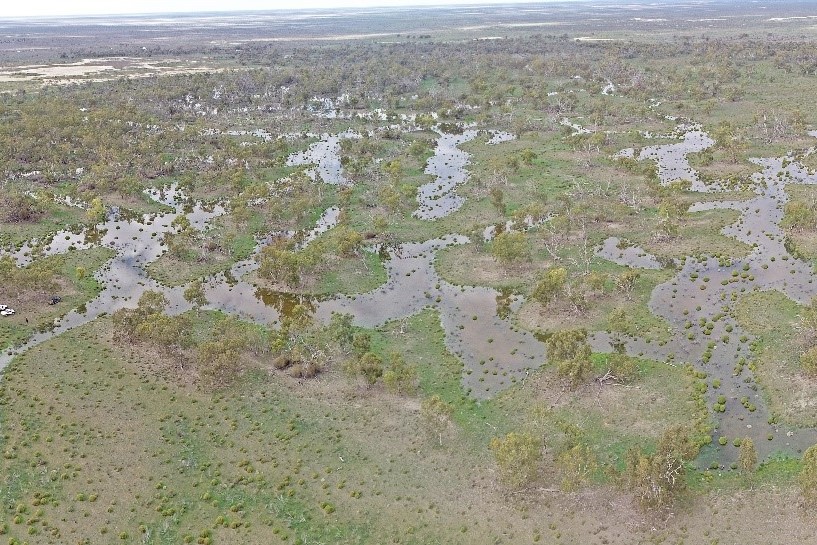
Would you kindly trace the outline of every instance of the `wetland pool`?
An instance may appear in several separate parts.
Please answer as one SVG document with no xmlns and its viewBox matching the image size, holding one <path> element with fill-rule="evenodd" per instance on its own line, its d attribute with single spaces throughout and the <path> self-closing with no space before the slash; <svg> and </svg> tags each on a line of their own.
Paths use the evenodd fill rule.
<svg viewBox="0 0 817 545">
<path fill-rule="evenodd" d="M 817 442 L 817 429 L 790 429 L 771 422 L 768 407 L 750 369 L 752 336 L 734 319 L 735 306 L 742 294 L 757 290 L 777 290 L 802 305 L 817 294 L 812 265 L 787 254 L 781 223 L 788 184 L 817 184 L 817 177 L 790 157 L 753 159 L 763 170 L 752 175 L 753 197 L 743 201 L 725 199 L 694 203 L 689 214 L 718 207 L 738 211 L 741 217 L 721 232 L 752 247 L 748 257 L 726 261 L 712 256 L 688 257 L 673 264 L 677 274 L 653 290 L 649 303 L 650 311 L 670 324 L 670 341 L 659 343 L 632 337 L 615 339 L 605 332 L 592 332 L 591 343 L 595 352 L 611 352 L 613 341 L 623 340 L 627 353 L 676 365 L 687 363 L 708 376 L 707 400 L 717 436 L 752 437 L 762 458 L 778 451 L 796 452 Z M 448 349 L 463 362 L 463 389 L 477 399 L 487 399 L 518 382 L 546 363 L 545 345 L 530 332 L 516 326 L 514 319 L 524 299 L 486 287 L 460 286 L 444 281 L 433 266 L 438 252 L 452 246 L 471 243 L 467 237 L 454 233 L 430 240 L 400 244 L 390 248 L 370 247 L 363 251 L 381 252 L 385 259 L 387 282 L 368 293 L 312 298 L 262 289 L 245 280 L 257 268 L 256 253 L 274 237 L 293 237 L 302 248 L 338 224 L 342 211 L 336 207 L 326 209 L 313 227 L 299 232 L 273 233 L 259 241 L 252 256 L 231 266 L 230 271 L 205 278 L 206 307 L 262 324 L 274 324 L 296 304 L 305 304 L 318 320 L 326 324 L 334 313 L 350 313 L 356 326 L 379 327 L 430 308 L 438 311 Z M 176 229 L 172 221 L 184 215 L 195 230 L 209 230 L 211 221 L 226 213 L 226 203 L 208 204 L 190 201 L 177 186 L 148 190 L 148 197 L 168 207 L 168 212 L 112 218 L 95 227 L 76 232 L 62 231 L 48 240 L 32 241 L 9 252 L 20 267 L 38 257 L 101 245 L 115 250 L 115 256 L 95 274 L 103 289 L 95 299 L 57 320 L 52 330 L 36 333 L 24 344 L 0 355 L 0 368 L 8 364 L 14 356 L 61 333 L 122 308 L 135 306 L 141 294 L 150 289 L 162 292 L 170 302 L 167 312 L 177 314 L 192 309 L 182 295 L 186 286 L 168 287 L 149 277 L 144 268 L 165 253 L 163 238 Z M 439 132 L 435 151 L 425 170 L 435 179 L 418 190 L 416 217 L 429 221 L 454 213 L 464 202 L 455 187 L 468 182 L 469 154 L 457 147 L 477 137 L 479 130 L 465 128 L 459 133 Z M 686 180 L 693 191 L 716 194 L 724 191 L 717 184 L 708 187 L 690 166 L 687 156 L 712 146 L 712 139 L 694 124 L 677 135 L 678 142 L 647 147 L 636 158 L 656 162 L 661 183 Z M 316 182 L 347 184 L 339 158 L 340 138 L 355 138 L 355 132 L 323 136 L 306 151 L 291 155 L 291 165 L 313 165 Z M 611 237 L 597 251 L 597 256 L 632 268 L 662 268 L 660 259 Z M 509 140 L 512 136 L 494 130 L 488 144 L 493 145 Z M 720 396 L 726 396 L 725 410 L 713 412 Z M 723 449 L 719 459 L 728 462 L 735 449 Z"/>
</svg>

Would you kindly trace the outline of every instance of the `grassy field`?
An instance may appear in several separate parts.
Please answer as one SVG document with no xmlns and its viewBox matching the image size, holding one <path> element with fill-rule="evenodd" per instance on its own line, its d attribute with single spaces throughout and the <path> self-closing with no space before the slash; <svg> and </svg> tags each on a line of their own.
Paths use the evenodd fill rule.
<svg viewBox="0 0 817 545">
<path fill-rule="evenodd" d="M 801 307 L 777 292 L 748 294 L 740 299 L 736 311 L 738 322 L 751 333 L 759 336 L 760 342 L 756 347 L 757 365 L 756 373 L 774 414 L 787 423 L 804 427 L 817 425 L 817 404 L 814 400 L 817 386 L 802 370 L 799 360 L 800 355 L 807 347 L 803 334 L 798 332 Z"/>
<path fill-rule="evenodd" d="M 606 468 L 615 468 L 625 449 L 654 439 L 663 426 L 707 417 L 693 395 L 695 378 L 681 369 L 649 361 L 639 362 L 641 378 L 631 386 L 586 387 L 566 394 L 549 368 L 492 401 L 476 403 L 464 396 L 457 379 L 462 365 L 446 351 L 436 314 L 425 311 L 400 328 L 396 324 L 372 333 L 376 352 L 399 351 L 418 367 L 420 396 L 438 394 L 455 408 L 441 447 L 420 419 L 418 398 L 392 395 L 347 379 L 335 369 L 321 375 L 320 380 L 303 382 L 273 371 L 267 362 L 248 356 L 245 376 L 230 389 L 210 393 L 183 383 L 173 365 L 147 346 L 122 347 L 105 319 L 58 337 L 20 357 L 6 372 L 0 395 L 3 412 L 2 531 L 14 541 L 34 543 L 242 543 L 262 541 L 269 543 L 533 543 L 631 543 L 646 537 L 651 520 L 631 509 L 628 497 L 611 485 Z M 594 486 L 570 493 L 560 492 L 560 472 L 545 463 L 536 484 L 547 492 L 509 499 L 498 484 L 487 445 L 489 438 L 513 429 L 533 429 L 545 437 L 546 457 L 557 455 L 568 429 L 576 428 L 602 464 Z M 743 481 L 699 473 L 689 478 L 697 500 L 661 530 L 662 540 L 742 534 L 724 522 L 737 513 L 717 490 L 723 488 L 748 499 L 740 509 L 767 512 L 757 490 L 741 491 Z M 782 484 L 791 479 L 785 461 L 762 468 L 754 482 Z M 627 526 L 585 522 L 597 513 L 628 517 Z M 697 518 L 702 510 L 713 514 L 711 524 Z M 786 490 L 771 493 L 790 498 Z"/>
</svg>

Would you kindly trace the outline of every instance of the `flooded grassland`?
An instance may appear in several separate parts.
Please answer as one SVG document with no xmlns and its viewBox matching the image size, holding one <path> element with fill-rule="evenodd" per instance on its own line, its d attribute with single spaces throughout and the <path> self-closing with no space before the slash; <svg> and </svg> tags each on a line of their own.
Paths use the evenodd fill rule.
<svg viewBox="0 0 817 545">
<path fill-rule="evenodd" d="M 676 261 L 677 275 L 653 289 L 649 305 L 652 312 L 671 326 L 670 341 L 658 343 L 628 337 L 627 353 L 677 365 L 689 363 L 708 377 L 707 397 L 716 426 L 715 435 L 755 438 L 762 456 L 780 450 L 801 450 L 817 440 L 815 430 L 793 430 L 774 421 L 751 371 L 753 337 L 741 329 L 735 318 L 735 305 L 743 294 L 759 290 L 776 290 L 803 305 L 817 293 L 811 265 L 787 253 L 780 224 L 789 184 L 815 184 L 817 177 L 788 157 L 752 160 L 763 169 L 752 177 L 754 197 L 745 201 L 709 200 L 691 206 L 689 214 L 711 209 L 728 209 L 740 212 L 740 219 L 722 232 L 753 248 L 743 260 L 698 256 Z M 380 253 L 386 264 L 386 284 L 368 293 L 317 298 L 298 296 L 321 322 L 328 323 L 333 313 L 351 314 L 357 326 L 373 328 L 410 317 L 427 308 L 438 311 L 449 350 L 463 361 L 462 389 L 475 398 L 489 398 L 530 375 L 546 362 L 545 346 L 531 333 L 514 324 L 514 316 L 525 300 L 519 295 L 508 298 L 493 288 L 454 285 L 442 279 L 435 270 L 436 253 L 444 248 L 472 243 L 466 235 L 450 234 L 437 239 L 388 247 L 372 246 L 363 251 Z M 226 213 L 228 202 L 206 204 L 189 199 L 176 185 L 146 191 L 149 198 L 173 211 L 111 219 L 79 232 L 60 232 L 48 240 L 32 240 L 11 253 L 20 267 L 36 258 L 101 245 L 117 253 L 95 276 L 103 288 L 98 297 L 56 321 L 52 330 L 35 333 L 26 344 L 6 350 L 0 361 L 5 367 L 16 354 L 119 308 L 132 307 L 146 290 L 161 291 L 170 302 L 168 313 L 182 313 L 192 308 L 183 296 L 186 285 L 167 287 L 151 278 L 144 268 L 165 254 L 164 236 L 177 230 L 175 220 L 184 216 L 196 231 L 208 230 L 212 221 Z M 297 239 L 301 248 L 337 225 L 343 211 L 337 206 L 326 209 L 313 228 L 298 232 L 273 233 L 259 239 L 251 257 L 233 264 L 229 271 L 205 278 L 206 307 L 262 324 L 277 324 L 292 305 L 286 303 L 290 296 L 265 289 L 246 279 L 257 270 L 259 249 L 279 236 Z M 455 213 L 466 201 L 455 189 L 469 181 L 469 154 L 457 146 L 478 136 L 473 128 L 448 134 L 438 127 L 438 138 L 425 172 L 433 179 L 418 188 L 416 218 L 431 222 Z M 708 149 L 715 142 L 697 125 L 680 125 L 673 134 L 661 138 L 677 138 L 679 142 L 645 147 L 636 159 L 655 162 L 661 183 L 686 182 L 692 191 L 716 195 L 725 191 L 719 184 L 706 185 L 690 165 L 686 156 Z M 354 130 L 322 135 L 304 151 L 289 155 L 288 166 L 314 165 L 305 172 L 316 182 L 348 187 L 354 185 L 344 174 L 340 156 L 340 140 L 361 137 Z M 612 236 L 597 251 L 597 256 L 630 268 L 657 269 L 671 265 Z M 610 351 L 610 335 L 599 331 L 592 336 L 595 351 Z M 499 145 L 513 136 L 494 130 L 487 145 Z M 490 242 L 495 226 L 486 226 L 484 236 Z M 633 150 L 623 150 L 618 156 L 634 157 Z M 258 134 L 264 140 L 273 138 L 269 133 Z"/>
</svg>

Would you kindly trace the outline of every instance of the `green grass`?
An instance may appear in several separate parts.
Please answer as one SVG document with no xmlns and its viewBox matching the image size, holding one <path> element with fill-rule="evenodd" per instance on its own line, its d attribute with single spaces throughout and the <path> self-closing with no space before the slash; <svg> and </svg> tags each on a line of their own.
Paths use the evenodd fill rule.
<svg viewBox="0 0 817 545">
<path fill-rule="evenodd" d="M 112 257 L 114 252 L 106 248 L 94 248 L 87 250 L 78 250 L 59 255 L 42 258 L 38 261 L 41 265 L 54 270 L 55 291 L 45 292 L 22 291 L 18 289 L 12 291 L 0 290 L 0 296 L 8 306 L 16 307 L 17 313 L 13 316 L 0 318 L 0 350 L 22 343 L 37 331 L 46 329 L 53 325 L 55 319 L 83 305 L 92 299 L 101 291 L 102 287 L 94 277 L 94 273 Z M 59 295 L 63 300 L 55 305 L 48 305 L 51 295 Z M 77 267 L 85 268 L 85 276 L 79 277 Z"/>
<path fill-rule="evenodd" d="M 26 537 L 28 524 L 12 524 L 14 506 L 22 502 L 34 511 L 33 500 L 44 493 L 55 502 L 44 504 L 34 528 L 59 540 L 104 539 L 127 532 L 126 542 L 180 543 L 184 536 L 211 530 L 216 543 L 296 540 L 353 543 L 383 542 L 391 534 L 393 521 L 403 530 L 426 517 L 420 498 L 410 499 L 388 518 L 372 518 L 384 493 L 393 501 L 407 478 L 424 487 L 434 486 L 425 461 L 415 468 L 396 461 L 405 441 L 376 417 L 385 401 L 372 398 L 373 408 L 338 408 L 339 397 L 314 398 L 264 374 L 251 374 L 234 390 L 213 395 L 180 388 L 146 373 L 132 354 L 115 349 L 103 323 L 67 333 L 21 358 L 6 372 L 2 392 L 3 420 L 10 435 L 3 446 L 9 454 L 3 461 L 4 493 L 11 508 L 1 516 L 10 522 L 12 536 Z M 403 409 L 399 415 L 401 434 L 415 426 L 415 417 Z M 417 542 L 425 542 L 440 530 L 424 525 L 417 530 Z M 425 450 L 430 447 L 424 438 L 407 441 Z M 37 478 L 43 471 L 54 480 Z M 382 455 L 393 450 L 391 462 Z M 29 399 L 43 401 L 28 406 Z M 376 430 L 376 442 L 368 435 Z"/>
<path fill-rule="evenodd" d="M 501 408 L 501 402 L 481 402 L 467 396 L 462 387 L 461 380 L 463 369 L 461 361 L 447 351 L 438 313 L 432 310 L 425 310 L 407 320 L 404 332 L 400 333 L 401 326 L 397 322 L 381 329 L 373 340 L 376 348 L 385 353 L 395 351 L 417 367 L 420 392 L 427 397 L 437 395 L 454 409 L 453 419 L 464 432 L 481 447 L 485 447 L 485 432 L 486 428 L 497 429 L 508 429 L 510 419 Z"/>
<path fill-rule="evenodd" d="M 312 291 L 317 294 L 336 294 L 341 293 L 348 294 L 365 293 L 373 290 L 386 282 L 387 278 L 386 271 L 378 252 L 361 251 L 360 257 L 348 258 L 342 258 L 334 261 L 328 269 L 320 274 L 315 287 Z"/>
<path fill-rule="evenodd" d="M 787 511 L 735 515 L 709 501 L 719 491 L 753 499 L 762 511 L 781 487 L 793 485 L 800 466 L 796 458 L 773 457 L 750 479 L 732 472 L 690 472 L 690 490 L 671 517 L 651 518 L 628 512 L 629 497 L 609 487 L 629 447 L 652 449 L 658 436 L 672 424 L 693 423 L 696 435 L 706 433 L 709 415 L 697 389 L 700 379 L 662 362 L 639 360 L 640 376 L 632 385 L 601 386 L 590 381 L 570 391 L 549 364 L 490 400 L 474 401 L 461 388 L 462 362 L 447 351 L 438 313 L 430 309 L 372 331 L 374 351 L 384 357 L 395 351 L 418 370 L 417 396 L 394 396 L 379 385 L 367 389 L 342 373 L 336 361 L 315 381 L 299 381 L 271 369 L 266 356 L 241 355 L 249 370 L 230 388 L 215 393 L 195 388 L 196 378 L 146 345 L 131 346 L 115 336 L 106 317 L 50 341 L 14 361 L 0 384 L 0 529 L 6 522 L 12 543 L 336 543 L 340 544 L 728 542 L 745 538 L 755 520 L 783 520 Z M 648 177 L 651 161 L 629 170 L 610 158 L 617 150 L 671 141 L 645 138 L 637 131 L 668 132 L 677 124 L 665 114 L 699 122 L 710 131 L 723 121 L 734 124 L 745 145 L 734 159 L 721 147 L 688 157 L 692 166 L 714 179 L 757 172 L 747 158 L 777 156 L 815 144 L 804 129 L 817 127 L 817 111 L 808 103 L 815 77 L 785 70 L 789 39 L 809 46 L 807 20 L 710 28 L 690 21 L 657 29 L 645 27 L 594 31 L 593 35 L 625 41 L 578 43 L 581 28 L 548 31 L 537 28 L 431 29 L 429 38 L 394 36 L 409 46 L 378 43 L 381 37 L 312 46 L 304 41 L 275 60 L 281 78 L 267 79 L 268 58 L 249 43 L 232 62 L 213 56 L 209 63 L 242 71 L 129 82 L 125 92 L 119 84 L 87 85 L 8 97 L 1 114 L 9 126 L 50 95 L 66 95 L 65 104 L 86 108 L 98 127 L 116 126 L 120 119 L 95 119 L 101 98 L 118 97 L 158 124 L 166 137 L 156 165 L 173 165 L 173 176 L 137 179 L 136 188 L 189 180 L 193 199 L 240 201 L 240 190 L 277 180 L 301 169 L 283 166 L 284 150 L 260 145 L 257 138 L 175 130 L 188 116 L 166 106 L 192 88 L 233 90 L 261 83 L 274 90 L 285 81 L 297 96 L 341 92 L 350 84 L 331 70 L 314 81 L 289 59 L 311 59 L 318 68 L 350 57 L 353 74 L 370 53 L 388 62 L 405 47 L 415 47 L 424 60 L 423 71 L 357 82 L 368 106 L 404 113 L 437 111 L 443 117 L 514 131 L 518 140 L 488 147 L 483 135 L 461 147 L 470 154 L 470 180 L 456 189 L 466 203 L 452 215 L 430 223 L 413 217 L 416 189 L 431 179 L 424 171 L 429 153 L 416 157 L 407 152 L 412 139 L 437 137 L 426 130 L 385 138 L 376 133 L 357 148 L 368 160 L 349 195 L 335 187 L 306 183 L 268 207 L 252 206 L 247 218 L 221 217 L 204 236 L 224 246 L 222 255 L 165 255 L 148 267 L 151 276 L 170 286 L 219 272 L 251 254 L 256 234 L 311 227 L 327 205 L 342 205 L 345 223 L 375 243 L 422 241 L 455 232 L 470 236 L 473 243 L 441 250 L 434 265 L 442 277 L 455 284 L 487 286 L 529 296 L 541 271 L 551 266 L 566 266 L 571 279 L 581 279 L 585 234 L 590 248 L 615 235 L 664 259 L 698 255 L 744 257 L 751 248 L 719 232 L 738 218 L 736 211 L 720 210 L 685 215 L 674 238 L 656 238 L 662 193 Z M 759 339 L 753 348 L 755 374 L 773 413 L 785 424 L 817 426 L 817 382 L 802 375 L 797 358 L 806 344 L 796 328 L 799 306 L 776 292 L 744 294 L 734 310 L 740 324 Z M 592 257 L 588 269 L 611 276 L 603 290 L 590 295 L 588 311 L 577 314 L 564 299 L 544 308 L 528 300 L 513 318 L 520 326 L 539 333 L 567 328 L 608 329 L 611 310 L 624 308 L 629 333 L 660 343 L 668 339 L 668 325 L 648 309 L 653 289 L 676 274 L 673 270 L 643 271 L 631 294 L 618 293 L 614 279 L 626 268 Z M 64 300 L 53 308 L 43 304 L 46 293 L 28 294 L 15 318 L 0 319 L 0 347 L 6 348 L 96 295 L 100 288 L 91 275 L 111 254 L 100 248 L 52 259 Z M 356 119 L 318 120 L 285 104 L 286 116 L 254 109 L 279 94 L 242 97 L 206 122 L 217 129 L 268 127 L 274 131 L 373 131 L 382 123 Z M 485 226 L 503 221 L 532 201 L 570 224 L 555 252 L 546 227 L 527 232 L 531 261 L 508 266 L 497 262 L 479 239 Z M 529 492 L 509 493 L 498 484 L 488 444 L 492 437 L 519 430 L 535 432 L 544 439 L 540 477 Z M 328 258 L 304 289 L 314 295 L 368 292 L 387 281 L 378 255 L 366 252 L 353 258 Z M 56 186 L 63 193 L 94 192 L 94 180 L 143 172 L 140 155 L 116 157 L 131 148 L 112 141 L 106 156 L 78 148 L 56 171 L 90 170 L 80 179 L 70 176 Z M 564 432 L 573 428 L 603 465 L 579 496 L 555 494 L 561 480 L 555 458 L 571 441 Z M 0 226 L 0 245 L 15 244 L 87 221 L 82 210 L 53 205 L 39 223 Z M 453 406 L 453 416 L 440 448 L 419 417 L 420 400 L 434 394 Z M 122 197 L 111 188 L 102 200 L 140 212 L 156 212 L 164 208 L 140 195 Z M 564 117 L 607 134 L 597 148 L 558 123 Z M 685 205 L 701 200 L 745 198 L 749 193 L 700 194 L 673 189 L 669 194 Z M 197 342 L 207 340 L 220 313 L 198 312 L 194 333 Z M 802 123 L 770 138 L 763 130 L 764 115 L 788 124 L 799 109 Z M 806 258 L 817 256 L 811 231 L 792 235 Z M 629 96 L 601 96 L 603 73 Z M 33 142 L 49 141 L 21 120 L 20 133 Z M 403 170 L 392 180 L 382 165 L 399 159 Z M 474 38 L 500 32 L 504 40 L 474 44 Z M 593 354 L 596 375 L 605 371 L 606 355 Z M 810 198 L 811 188 L 790 187 L 792 198 Z M 307 148 L 315 139 L 290 141 L 290 152 Z M 467 63 L 452 62 L 447 48 L 459 48 Z M 490 188 L 502 189 L 503 207 L 492 203 Z M 529 165 L 520 160 L 525 149 L 537 154 Z M 393 184 L 398 195 L 388 203 L 381 202 Z M 609 523 L 605 508 L 628 524 Z M 250 105 L 239 118 L 230 117 L 239 105 Z M 20 166 L 40 154 L 12 158 Z M 104 161 L 120 165 L 108 176 Z M 477 106 L 457 113 L 460 103 Z"/>
<path fill-rule="evenodd" d="M 0 247 L 6 247 L 10 245 L 19 246 L 32 239 L 44 239 L 55 234 L 59 231 L 74 225 L 78 225 L 87 221 L 86 214 L 83 209 L 51 203 L 47 205 L 45 214 L 35 222 L 15 223 L 0 223 Z"/>
<path fill-rule="evenodd" d="M 813 402 L 817 393 L 817 381 L 803 374 L 799 361 L 800 354 L 806 347 L 803 337 L 797 332 L 798 316 L 801 307 L 777 291 L 747 294 L 739 299 L 735 311 L 739 324 L 752 334 L 758 336 L 759 340 L 753 354 L 756 368 L 755 375 L 767 399 L 772 414 L 778 416 L 783 422 L 796 426 L 812 426 L 817 424 L 817 410 Z"/>
</svg>

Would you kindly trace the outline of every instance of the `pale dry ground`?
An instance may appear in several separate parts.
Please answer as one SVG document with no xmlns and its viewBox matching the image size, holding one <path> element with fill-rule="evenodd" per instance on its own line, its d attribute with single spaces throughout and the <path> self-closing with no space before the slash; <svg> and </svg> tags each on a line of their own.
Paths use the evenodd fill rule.
<svg viewBox="0 0 817 545">
<path fill-rule="evenodd" d="M 806 544 L 817 542 L 817 534 L 811 514 L 799 506 L 799 497 L 795 490 L 765 487 L 753 490 L 714 492 L 695 499 L 694 504 L 665 513 L 661 517 L 647 516 L 633 508 L 630 498 L 608 489 L 600 489 L 557 498 L 553 501 L 551 509 L 562 514 L 556 531 L 548 531 L 543 537 L 542 543 L 625 545 L 657 543 L 675 544 L 679 543 L 733 545 L 761 545 Z M 561 538 L 556 537 L 561 531 Z"/>
<path fill-rule="evenodd" d="M 123 77 L 151 77 L 177 75 L 201 72 L 218 72 L 224 69 L 205 64 L 199 60 L 164 59 L 152 60 L 135 57 L 115 57 L 111 58 L 84 59 L 75 63 L 27 65 L 16 66 L 8 65 L 0 67 L 0 83 L 19 83 L 35 82 L 44 85 L 64 85 L 88 82 L 101 82 L 113 80 Z"/>
</svg>

